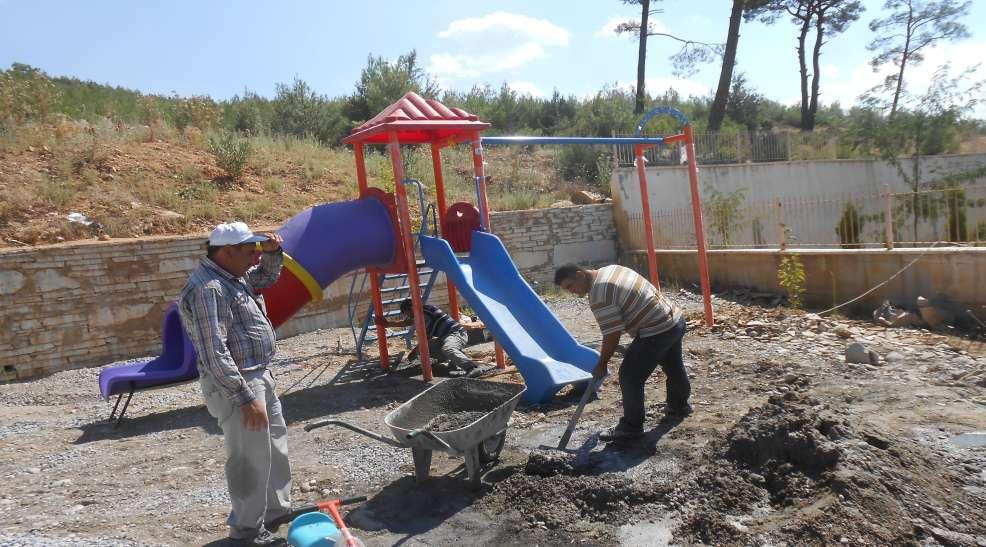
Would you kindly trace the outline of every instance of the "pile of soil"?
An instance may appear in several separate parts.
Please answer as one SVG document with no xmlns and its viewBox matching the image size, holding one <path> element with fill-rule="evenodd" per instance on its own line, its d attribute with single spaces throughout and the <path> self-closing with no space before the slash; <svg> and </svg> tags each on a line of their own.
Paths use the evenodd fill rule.
<svg viewBox="0 0 986 547">
<path fill-rule="evenodd" d="M 713 448 L 707 465 L 691 480 L 696 506 L 675 534 L 679 540 L 713 543 L 745 543 L 765 541 L 817 542 L 823 544 L 901 544 L 932 539 L 946 544 L 975 545 L 986 535 L 984 525 L 967 517 L 977 502 L 955 487 L 962 482 L 935 463 L 935 454 L 911 440 L 891 441 L 892 437 L 865 425 L 853 426 L 827 407 L 803 392 L 794 391 L 770 397 L 765 405 L 753 409 L 733 426 L 723 443 Z"/>
<path fill-rule="evenodd" d="M 486 412 L 476 411 L 465 411 L 459 412 L 442 413 L 436 416 L 429 423 L 429 430 L 438 432 L 453 431 L 469 425 L 486 415 Z"/>
<path fill-rule="evenodd" d="M 718 544 L 807 543 L 830 544 L 900 544 L 930 541 L 958 545 L 986 545 L 986 525 L 970 518 L 980 500 L 958 487 L 962 481 L 936 464 L 936 455 L 911 439 L 898 440 L 865 424 L 852 424 L 808 394 L 807 381 L 795 382 L 799 389 L 769 397 L 766 403 L 753 409 L 735 423 L 721 441 L 706 446 L 694 458 L 682 460 L 677 477 L 657 474 L 602 472 L 591 463 L 559 451 L 534 451 L 515 475 L 497 484 L 484 502 L 493 511 L 512 508 L 527 516 L 528 526 L 563 531 L 592 521 L 617 526 L 670 515 L 678 517 L 675 542 Z"/>
</svg>

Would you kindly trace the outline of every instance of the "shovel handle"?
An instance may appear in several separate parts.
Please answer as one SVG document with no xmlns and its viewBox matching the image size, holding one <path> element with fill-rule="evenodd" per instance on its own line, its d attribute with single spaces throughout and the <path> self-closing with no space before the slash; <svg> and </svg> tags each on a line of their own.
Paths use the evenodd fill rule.
<svg viewBox="0 0 986 547">
<path fill-rule="evenodd" d="M 592 395 L 601 385 L 605 377 L 598 380 L 593 378 L 586 387 L 579 404 L 576 410 L 570 420 L 566 430 L 560 440 L 558 447 L 559 450 L 564 450 L 567 446 L 585 406 Z"/>
</svg>

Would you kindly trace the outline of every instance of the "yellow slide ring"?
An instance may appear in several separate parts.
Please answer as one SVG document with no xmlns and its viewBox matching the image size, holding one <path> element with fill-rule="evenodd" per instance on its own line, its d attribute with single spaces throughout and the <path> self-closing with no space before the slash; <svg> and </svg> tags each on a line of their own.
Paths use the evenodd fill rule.
<svg viewBox="0 0 986 547">
<path fill-rule="evenodd" d="M 303 266 L 292 257 L 285 252 L 283 255 L 283 266 L 295 276 L 305 287 L 308 291 L 313 302 L 321 301 L 323 297 L 323 291 L 319 284 Z"/>
</svg>

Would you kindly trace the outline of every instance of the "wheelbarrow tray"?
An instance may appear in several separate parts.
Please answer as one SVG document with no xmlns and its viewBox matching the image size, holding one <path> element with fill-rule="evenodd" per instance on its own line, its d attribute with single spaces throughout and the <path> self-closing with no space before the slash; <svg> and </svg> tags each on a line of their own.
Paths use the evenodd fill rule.
<svg viewBox="0 0 986 547">
<path fill-rule="evenodd" d="M 409 447 L 422 450 L 438 450 L 447 452 L 450 447 L 459 455 L 475 447 L 480 443 L 505 431 L 510 417 L 526 389 L 525 385 L 493 382 L 467 378 L 452 378 L 435 385 L 417 395 L 389 413 L 384 420 L 394 437 L 403 444 Z M 463 412 L 481 412 L 485 413 L 464 426 L 449 431 L 431 431 L 431 434 L 445 442 L 448 446 L 443 446 L 428 435 L 408 436 L 412 432 L 426 427 L 432 419 L 441 414 L 453 414 Z"/>
</svg>

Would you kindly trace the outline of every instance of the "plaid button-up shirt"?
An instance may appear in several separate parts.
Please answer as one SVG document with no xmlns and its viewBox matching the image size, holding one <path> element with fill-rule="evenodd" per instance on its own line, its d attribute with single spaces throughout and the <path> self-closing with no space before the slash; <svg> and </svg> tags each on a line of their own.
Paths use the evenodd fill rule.
<svg viewBox="0 0 986 547">
<path fill-rule="evenodd" d="M 272 285 L 279 276 L 283 261 L 282 252 L 262 252 L 260 263 L 249 270 L 242 279 L 235 277 L 207 257 L 203 257 L 199 266 L 190 276 L 179 297 L 179 309 L 183 324 L 196 350 L 199 373 L 210 377 L 229 400 L 240 405 L 250 403 L 255 397 L 240 372 L 262 369 L 270 363 L 275 353 L 275 333 L 264 308 L 262 299 L 254 291 Z"/>
</svg>

